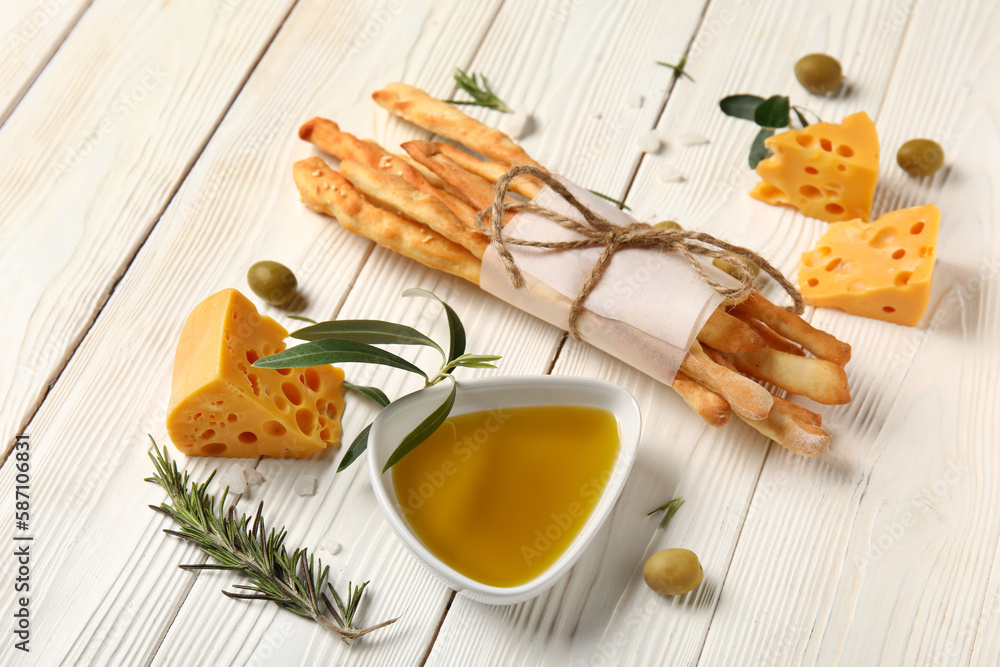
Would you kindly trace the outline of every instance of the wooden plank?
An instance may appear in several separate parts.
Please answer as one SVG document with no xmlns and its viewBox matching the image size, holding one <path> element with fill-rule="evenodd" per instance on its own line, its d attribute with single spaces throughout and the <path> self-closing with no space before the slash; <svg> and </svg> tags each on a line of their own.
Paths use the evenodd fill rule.
<svg viewBox="0 0 1000 667">
<path fill-rule="evenodd" d="M 59 47 L 90 4 L 88 0 L 49 0 L 43 3 L 32 0 L 8 0 L 0 10 L 0 33 L 3 45 L 3 56 L 0 60 L 0 127 L 31 84 Z"/>
<path fill-rule="evenodd" d="M 1000 469 L 996 454 L 1000 397 L 996 389 L 999 252 L 993 215 L 999 199 L 988 183 L 996 178 L 997 118 L 995 111 L 997 77 L 985 61 L 1000 19 L 995 6 L 971 2 L 960 9 L 932 4 L 915 5 L 897 65 L 877 119 L 882 147 L 879 212 L 933 201 L 943 210 L 932 307 L 922 327 L 913 329 L 860 320 L 848 323 L 856 355 L 849 368 L 856 402 L 833 411 L 830 422 L 838 440 L 821 465 L 804 466 L 782 451 L 768 457 L 759 482 L 775 492 L 755 495 L 701 659 L 707 664 L 742 662 L 878 664 L 990 664 L 989 636 L 997 630 L 995 605 L 989 597 L 999 533 L 997 485 Z M 912 181 L 895 164 L 895 147 L 914 136 L 930 136 L 945 145 L 949 166 L 932 180 Z M 823 313 L 821 318 L 837 328 L 850 317 Z M 902 32 L 887 24 L 882 34 L 888 39 Z M 950 47 L 928 52 L 928 40 Z M 973 655 L 978 636 L 983 653 Z"/>
<path fill-rule="evenodd" d="M 426 3 L 403 6 L 391 2 L 376 8 L 362 3 L 296 10 L 259 66 L 110 299 L 27 430 L 36 443 L 33 488 L 39 499 L 33 528 L 41 535 L 59 535 L 68 548 L 39 551 L 36 568 L 61 575 L 37 581 L 35 626 L 40 662 L 129 664 L 150 662 L 163 639 L 161 660 L 209 653 L 224 661 L 302 649 L 312 657 L 345 650 L 323 630 L 267 606 L 228 601 L 218 593 L 231 579 L 214 573 L 198 580 L 175 566 L 202 558 L 191 548 L 158 531 L 170 525 L 143 506 L 163 501 L 163 492 L 141 480 L 150 473 L 147 432 L 166 445 L 165 420 L 173 352 L 184 317 L 200 299 L 227 285 L 245 289 L 245 268 L 265 256 L 289 264 L 299 277 L 307 315 L 334 316 L 355 284 L 370 287 L 377 281 L 383 291 L 360 289 L 349 307 L 422 325 L 424 316 L 432 318 L 441 337 L 440 308 L 427 300 L 397 298 L 404 287 L 416 284 L 435 289 L 486 326 L 471 330 L 470 344 L 504 351 L 504 339 L 547 328 L 525 315 L 495 339 L 492 332 L 509 313 L 472 287 L 384 252 L 376 257 L 391 264 L 357 276 L 373 245 L 302 207 L 290 175 L 290 163 L 313 152 L 295 133 L 297 123 L 320 111 L 364 132 L 371 106 L 366 101 L 376 77 L 407 77 L 411 68 L 427 72 L 419 84 L 449 89 L 452 65 L 470 60 L 496 6 L 473 8 Z M 374 580 L 363 614 L 367 619 L 406 612 L 406 622 L 349 654 L 356 660 L 382 660 L 382 645 L 417 656 L 424 651 L 448 596 L 388 534 L 376 512 L 362 465 L 334 482 L 335 458 L 313 462 L 272 462 L 262 467 L 269 480 L 247 501 L 267 500 L 268 514 L 279 522 L 289 518 L 289 544 L 319 545 L 326 526 L 336 529 L 353 569 L 341 573 L 334 558 L 335 578 L 367 576 Z M 322 485 L 315 497 L 301 498 L 292 491 L 296 478 L 315 469 Z M 382 383 L 391 395 L 412 387 L 396 374 L 364 377 L 352 370 L 354 380 Z M 352 399 L 347 430 L 352 438 L 374 411 Z M 527 370 L 543 373 L 560 334 L 549 328 L 549 344 Z M 184 462 L 195 478 L 203 479 L 222 459 Z M 457 38 L 448 41 L 413 26 L 435 22 Z M 0 470 L 0 487 L 12 494 L 13 467 Z M 163 638 L 189 593 L 191 597 L 169 636 Z M 205 612 L 211 611 L 212 629 L 206 632 Z M 280 310 L 266 309 L 291 327 Z"/>
<path fill-rule="evenodd" d="M 610 525 L 565 583 L 535 601 L 513 609 L 485 609 L 460 597 L 455 600 L 431 656 L 430 664 L 448 664 L 484 654 L 494 663 L 629 664 L 694 664 L 698 661 L 752 497 L 774 495 L 781 476 L 758 485 L 758 477 L 769 450 L 768 441 L 738 422 L 720 430 L 710 429 L 665 387 L 656 393 L 591 348 L 566 345 L 554 372 L 580 373 L 620 381 L 641 399 L 645 424 L 639 462 Z M 679 81 L 657 126 L 669 143 L 664 151 L 644 158 L 627 200 L 639 217 L 651 220 L 668 218 L 730 238 L 739 235 L 749 244 L 751 221 L 769 217 L 762 249 L 776 258 L 795 257 L 795 233 L 768 246 L 769 236 L 783 233 L 774 219 L 780 217 L 788 229 L 792 217 L 767 206 L 755 212 L 746 191 L 754 179 L 745 177 L 746 151 L 755 132 L 750 124 L 725 117 L 717 108 L 718 99 L 736 92 L 789 93 L 801 104 L 807 96 L 793 80 L 792 63 L 813 49 L 848 54 L 877 52 L 877 59 L 844 58 L 848 71 L 863 72 L 865 85 L 844 101 L 811 99 L 806 104 L 825 116 L 841 116 L 858 107 L 878 110 L 902 36 L 892 40 L 869 27 L 893 13 L 893 3 L 883 2 L 860 13 L 849 7 L 791 6 L 777 3 L 711 5 L 694 40 L 688 67 L 698 82 Z M 707 582 L 694 595 L 674 600 L 661 599 L 642 583 L 640 567 L 646 555 L 670 546 L 689 546 L 703 557 Z M 676 495 L 688 501 L 664 533 L 644 513 Z M 674 162 L 689 175 L 686 183 L 666 184 L 658 179 L 659 168 Z M 680 147 L 677 138 L 683 131 L 697 131 L 712 139 L 707 146 Z M 789 477 L 812 462 L 792 456 L 782 475 Z M 734 189 L 734 173 L 747 183 Z M 827 44 L 817 44 L 818 34 L 829 35 Z M 710 215 L 704 211 L 724 211 L 725 215 Z M 736 657 L 735 664 L 753 664 Z M 795 267 L 791 258 L 782 267 Z"/>
<path fill-rule="evenodd" d="M 188 0 L 165 3 L 119 3 L 101 0 L 94 3 L 0 131 L 0 204 L 4 211 L 0 260 L 5 268 L 0 284 L 5 303 L 0 335 L 7 343 L 0 355 L 0 426 L 5 448 L 28 418 L 86 330 L 189 167 L 287 12 L 290 2 L 217 5 Z"/>
</svg>

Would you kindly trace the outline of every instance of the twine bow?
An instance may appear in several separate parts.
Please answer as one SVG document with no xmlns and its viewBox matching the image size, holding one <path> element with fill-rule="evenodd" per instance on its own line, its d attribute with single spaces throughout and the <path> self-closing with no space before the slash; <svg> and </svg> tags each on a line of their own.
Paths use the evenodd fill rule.
<svg viewBox="0 0 1000 667">
<path fill-rule="evenodd" d="M 683 255 L 702 280 L 725 298 L 740 302 L 752 292 L 755 277 L 749 263 L 755 264 L 773 278 L 792 297 L 796 314 L 803 313 L 803 298 L 791 283 L 765 259 L 749 249 L 730 244 L 703 232 L 680 229 L 657 229 L 645 223 L 635 222 L 623 226 L 612 223 L 581 203 L 565 186 L 546 171 L 532 166 L 513 166 L 496 182 L 492 207 L 478 213 L 478 226 L 491 239 L 511 283 L 517 290 L 525 286 L 524 276 L 508 248 L 512 245 L 552 249 L 577 249 L 599 247 L 604 248 L 572 303 L 569 314 L 569 331 L 575 340 L 580 340 L 576 324 L 585 300 L 603 276 L 614 253 L 623 248 L 651 248 Z M 504 235 L 503 226 L 508 212 L 514 213 L 523 211 L 535 213 L 581 235 L 582 239 L 567 241 L 534 241 Z M 585 222 L 580 222 L 532 203 L 507 200 L 507 194 L 511 181 L 520 176 L 531 176 L 541 181 L 581 213 Z M 695 255 L 727 260 L 735 269 L 739 286 L 730 286 L 719 282 L 707 274 Z"/>
</svg>

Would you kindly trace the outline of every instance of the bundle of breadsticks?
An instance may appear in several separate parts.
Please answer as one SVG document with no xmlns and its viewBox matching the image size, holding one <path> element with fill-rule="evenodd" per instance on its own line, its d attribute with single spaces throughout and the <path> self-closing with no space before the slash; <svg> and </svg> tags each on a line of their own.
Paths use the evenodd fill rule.
<svg viewBox="0 0 1000 667">
<path fill-rule="evenodd" d="M 293 176 L 304 203 L 315 211 L 335 218 L 344 228 L 421 263 L 479 284 L 481 261 L 490 241 L 477 224 L 477 213 L 493 206 L 495 183 L 514 165 L 541 166 L 508 136 L 464 114 L 459 109 L 407 84 L 395 83 L 373 93 L 374 101 L 390 112 L 430 132 L 467 148 L 469 153 L 449 143 L 418 140 L 402 143 L 403 153 L 392 153 L 374 142 L 342 131 L 335 122 L 317 117 L 300 126 L 299 137 L 339 160 L 339 172 L 317 156 L 295 163 Z M 754 292 L 739 303 L 725 302 L 710 315 L 683 361 L 671 387 L 711 426 L 726 425 L 734 413 L 757 431 L 794 452 L 811 456 L 827 451 L 831 436 L 821 428 L 820 415 L 771 393 L 763 384 L 825 404 L 845 404 L 851 399 L 844 367 L 851 355 L 849 346 Z M 510 189 L 529 200 L 538 194 L 541 184 L 531 179 L 517 179 Z"/>
</svg>

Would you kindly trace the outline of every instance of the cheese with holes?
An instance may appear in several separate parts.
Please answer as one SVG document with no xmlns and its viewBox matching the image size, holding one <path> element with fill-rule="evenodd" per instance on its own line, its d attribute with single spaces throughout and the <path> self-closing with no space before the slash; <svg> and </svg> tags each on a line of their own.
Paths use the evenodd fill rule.
<svg viewBox="0 0 1000 667">
<path fill-rule="evenodd" d="M 758 164 L 756 171 L 762 179 L 749 193 L 753 197 L 770 204 L 794 206 L 807 216 L 831 222 L 857 219 L 869 220 L 879 161 L 879 145 L 875 126 L 866 113 L 860 112 L 844 118 L 841 124 L 818 123 L 799 130 L 791 130 L 774 135 L 764 142 L 773 153 Z"/>
<path fill-rule="evenodd" d="M 340 420 L 344 405 L 341 387 L 344 372 L 331 366 L 279 370 L 255 368 L 250 365 L 257 359 L 283 350 L 288 332 L 271 318 L 260 314 L 249 300 L 235 289 L 226 289 L 205 299 L 190 314 L 182 330 L 176 353 L 167 426 L 170 437 L 181 452 L 194 456 L 254 457 L 259 456 L 304 458 L 339 443 L 341 432 Z"/>
<path fill-rule="evenodd" d="M 930 295 L 940 217 L 940 211 L 936 206 L 928 205 L 890 212 L 872 223 L 856 220 L 833 224 L 814 249 L 803 255 L 799 275 L 800 290 L 807 303 L 817 306 L 838 308 L 852 314 L 910 326 L 918 325 L 927 307 Z"/>
</svg>

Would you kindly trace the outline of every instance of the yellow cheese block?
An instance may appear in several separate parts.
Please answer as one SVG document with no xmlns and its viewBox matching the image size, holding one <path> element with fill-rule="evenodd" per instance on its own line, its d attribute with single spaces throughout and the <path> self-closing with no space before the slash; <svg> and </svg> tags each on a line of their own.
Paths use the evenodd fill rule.
<svg viewBox="0 0 1000 667">
<path fill-rule="evenodd" d="M 856 219 L 869 220 L 877 175 L 879 156 L 878 138 L 874 124 L 866 113 L 860 112 L 845 118 L 841 124 L 818 123 L 799 130 L 791 130 L 774 135 L 764 142 L 773 153 L 759 163 L 756 170 L 763 180 L 755 185 L 749 195 L 766 203 L 796 207 L 807 216 L 831 222 Z"/>
<path fill-rule="evenodd" d="M 856 220 L 833 224 L 821 238 L 816 248 L 803 255 L 799 276 L 800 291 L 807 302 L 816 306 L 837 308 L 852 314 L 910 326 L 917 325 L 925 312 L 930 295 L 940 217 L 940 210 L 934 204 L 890 212 L 872 223 Z"/>
<path fill-rule="evenodd" d="M 344 400 L 341 390 L 344 372 L 331 366 L 279 370 L 255 368 L 250 365 L 257 359 L 283 350 L 288 332 L 271 318 L 260 314 L 249 300 L 235 289 L 226 289 L 205 299 L 189 315 L 181 334 L 176 353 L 167 426 L 170 437 L 181 452 L 193 456 L 253 457 L 259 456 L 303 458 L 339 443 Z"/>
</svg>

